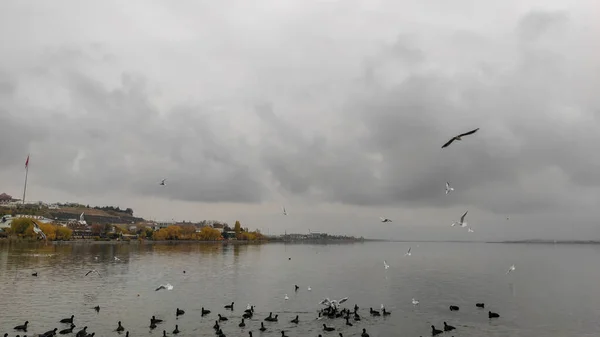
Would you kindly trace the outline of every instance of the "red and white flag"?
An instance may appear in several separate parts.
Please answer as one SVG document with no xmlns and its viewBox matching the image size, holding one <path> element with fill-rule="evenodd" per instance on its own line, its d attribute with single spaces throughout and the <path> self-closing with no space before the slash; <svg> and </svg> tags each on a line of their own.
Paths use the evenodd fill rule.
<svg viewBox="0 0 600 337">
<path fill-rule="evenodd" d="M 28 156 L 25 164 L 25 168 L 27 169 L 28 168 L 29 160 L 29 154 Z"/>
</svg>

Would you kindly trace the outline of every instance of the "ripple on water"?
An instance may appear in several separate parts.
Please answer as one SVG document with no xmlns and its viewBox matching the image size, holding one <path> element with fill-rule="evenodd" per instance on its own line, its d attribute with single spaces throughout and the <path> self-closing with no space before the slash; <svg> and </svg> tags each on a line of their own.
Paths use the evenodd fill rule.
<svg viewBox="0 0 600 337">
<path fill-rule="evenodd" d="M 600 306 L 600 296 L 595 290 L 600 277 L 600 250 L 577 246 L 551 247 L 543 246 L 454 243 L 420 243 L 409 259 L 403 256 L 410 243 L 372 243 L 345 245 L 234 245 L 194 244 L 120 245 L 72 244 L 36 246 L 0 243 L 0 332 L 13 332 L 12 327 L 30 319 L 29 335 L 67 326 L 57 323 L 59 319 L 75 315 L 76 331 L 86 325 L 99 336 L 114 335 L 118 320 L 134 335 L 147 334 L 160 337 L 163 329 L 170 333 L 178 323 L 182 336 L 214 336 L 213 325 L 219 312 L 231 319 L 222 326 L 226 335 L 243 335 L 252 329 L 256 337 L 279 336 L 282 329 L 291 337 L 304 335 L 336 337 L 340 331 L 346 336 L 358 336 L 364 326 L 371 336 L 428 335 L 431 323 L 440 329 L 445 321 L 458 328 L 456 336 L 528 336 L 533 334 L 548 336 L 587 336 L 599 331 L 595 310 Z M 348 308 L 357 303 L 361 308 L 362 321 L 348 328 L 342 320 L 315 320 L 321 298 L 339 298 L 349 296 Z M 241 330 L 237 325 L 247 303 L 255 304 L 255 318 L 246 321 L 247 327 Z M 391 317 L 375 318 L 368 316 L 368 307 L 378 309 L 382 303 L 393 313 Z M 280 315 L 280 323 L 266 323 L 268 331 L 259 334 L 260 322 L 271 312 Z M 149 318 L 154 315 L 166 321 L 155 330 L 149 331 Z M 520 268 L 517 272 L 505 276 L 505 268 L 518 260 Z M 503 315 L 500 320 L 488 320 L 487 308 Z M 156 286 L 168 283 L 174 286 L 173 290 L 155 292 Z M 339 329 L 329 333 L 322 332 L 323 321 Z M 213 312 L 208 317 L 200 317 L 202 305 Z M 223 306 L 235 300 L 235 312 L 225 310 Z M 89 269 L 97 269 L 102 275 L 83 276 Z M 187 314 L 175 319 L 176 307 L 184 309 Z M 461 310 L 453 313 L 447 309 L 450 304 L 460 305 Z M 486 302 L 486 310 L 475 309 L 475 302 Z M 298 314 L 301 322 L 297 326 L 289 321 Z M 412 306 L 411 298 L 419 299 L 420 305 Z M 385 271 L 383 263 L 384 258 L 391 267 Z M 93 309 L 97 304 L 102 308 L 98 314 Z M 299 292 L 294 292 L 294 283 L 300 286 Z M 38 271 L 38 277 L 30 276 L 33 271 Z M 282 299 L 287 292 L 289 300 Z"/>
</svg>

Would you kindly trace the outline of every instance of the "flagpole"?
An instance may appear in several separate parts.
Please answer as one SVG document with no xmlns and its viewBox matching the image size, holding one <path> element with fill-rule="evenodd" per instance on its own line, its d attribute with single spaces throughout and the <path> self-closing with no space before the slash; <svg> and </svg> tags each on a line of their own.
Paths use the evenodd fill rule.
<svg viewBox="0 0 600 337">
<path fill-rule="evenodd" d="M 23 197 L 22 202 L 23 200 L 23 205 L 25 205 L 25 201 L 26 191 L 28 175 L 28 167 L 29 157 L 28 155 L 26 166 L 26 173 L 24 187 Z"/>
</svg>

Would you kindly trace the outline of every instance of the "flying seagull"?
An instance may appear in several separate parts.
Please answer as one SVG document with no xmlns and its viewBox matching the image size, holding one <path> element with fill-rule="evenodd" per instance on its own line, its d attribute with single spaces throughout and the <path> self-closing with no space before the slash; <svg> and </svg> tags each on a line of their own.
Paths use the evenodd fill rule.
<svg viewBox="0 0 600 337">
<path fill-rule="evenodd" d="M 467 222 L 464 221 L 465 218 L 468 212 L 467 210 L 461 217 L 460 221 L 456 222 L 453 222 L 451 226 L 454 227 L 456 225 L 460 225 L 461 227 L 465 227 L 467 226 Z"/>
<path fill-rule="evenodd" d="M 384 261 L 384 268 L 387 269 L 390 267 L 387 263 L 385 259 Z"/>
<path fill-rule="evenodd" d="M 479 128 L 467 132 L 456 136 L 455 136 L 442 146 L 442 148 L 448 147 L 448 146 L 456 140 L 458 141 L 462 140 L 462 137 L 465 136 L 473 134 L 479 130 Z"/>
<path fill-rule="evenodd" d="M 510 273 L 510 272 L 515 270 L 515 266 L 514 264 L 512 265 L 511 266 L 506 273 L 506 274 Z"/>
<path fill-rule="evenodd" d="M 473 233 L 475 231 L 470 227 L 469 226 L 468 231 L 469 233 Z"/>
<path fill-rule="evenodd" d="M 419 303 L 419 301 L 414 298 L 412 300 L 412 304 L 414 305 L 418 305 Z"/>
<path fill-rule="evenodd" d="M 163 178 L 159 184 L 160 185 L 165 186 L 166 185 L 165 181 L 166 183 L 166 177 L 164 180 Z"/>
<path fill-rule="evenodd" d="M 406 254 L 405 252 L 405 256 L 411 256 L 412 255 L 411 252 L 411 247 L 409 247 L 409 250 L 408 250 Z"/>
<path fill-rule="evenodd" d="M 101 276 L 99 272 L 95 269 L 89 271 L 84 275 L 87 276 L 92 273 L 95 273 L 99 275 L 97 276 Z"/>
<path fill-rule="evenodd" d="M 345 297 L 339 300 L 331 300 L 328 298 L 323 299 L 319 304 L 324 305 L 331 308 L 332 309 L 336 310 L 338 307 L 338 306 L 342 304 L 348 300 L 348 297 Z"/>
<path fill-rule="evenodd" d="M 33 222 L 33 231 L 37 234 L 41 236 L 45 241 L 47 238 L 45 234 L 41 229 L 37 223 Z"/>
<path fill-rule="evenodd" d="M 380 217 L 382 223 L 383 222 L 392 222 L 392 220 L 387 218 Z"/>
<path fill-rule="evenodd" d="M 446 182 L 446 195 L 450 193 L 452 191 L 454 191 L 454 188 L 450 187 L 450 186 L 449 182 Z"/>
<path fill-rule="evenodd" d="M 157 289 L 156 287 L 155 291 L 163 290 L 161 289 L 172 290 L 173 288 L 173 286 L 168 283 L 164 285 L 160 285 Z"/>
<path fill-rule="evenodd" d="M 286 210 L 284 206 L 282 206 L 283 211 L 283 215 L 287 215 L 287 214 Z"/>
</svg>

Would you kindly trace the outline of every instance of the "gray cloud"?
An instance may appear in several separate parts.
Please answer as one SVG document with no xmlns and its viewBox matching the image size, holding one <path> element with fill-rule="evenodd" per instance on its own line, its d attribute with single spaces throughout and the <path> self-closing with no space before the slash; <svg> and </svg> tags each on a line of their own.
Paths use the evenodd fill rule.
<svg viewBox="0 0 600 337">
<path fill-rule="evenodd" d="M 589 30 L 585 5 L 549 10 L 531 10 L 517 17 L 501 9 L 482 10 L 482 16 L 469 21 L 447 7 L 448 16 L 432 18 L 415 5 L 417 23 L 398 23 L 396 5 L 366 10 L 358 5 L 332 3 L 316 9 L 310 2 L 291 9 L 264 4 L 254 7 L 189 4 L 182 10 L 153 3 L 114 18 L 115 27 L 107 27 L 93 14 L 110 12 L 110 5 L 97 5 L 80 13 L 89 23 L 84 27 L 49 8 L 40 25 L 52 26 L 64 21 L 56 30 L 39 31 L 23 26 L 22 40 L 11 40 L 0 55 L 0 126 L 0 182 L 13 188 L 28 152 L 36 169 L 32 184 L 81 199 L 102 200 L 107 193 L 118 194 L 128 201 L 146 197 L 196 203 L 284 203 L 337 203 L 376 212 L 380 207 L 435 210 L 436 219 L 470 208 L 492 218 L 496 214 L 543 214 L 544 219 L 557 210 L 586 213 L 581 219 L 593 218 L 595 193 L 600 181 L 600 162 L 594 155 L 599 139 L 597 115 L 600 109 L 597 44 Z M 12 3 L 0 5 L 0 20 L 19 29 L 18 12 Z M 451 136 L 480 126 L 480 132 L 445 149 L 440 148 Z M 125 25 L 138 17 L 134 13 L 154 13 L 158 22 Z M 196 10 L 208 15 L 200 26 L 189 14 Z M 450 181 L 457 190 L 451 197 L 444 194 L 444 182 Z M 503 25 L 490 27 L 485 18 L 504 17 Z M 157 186 L 161 178 L 167 178 L 167 187 Z"/>
</svg>

